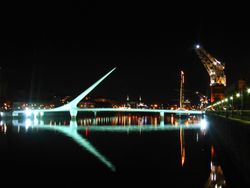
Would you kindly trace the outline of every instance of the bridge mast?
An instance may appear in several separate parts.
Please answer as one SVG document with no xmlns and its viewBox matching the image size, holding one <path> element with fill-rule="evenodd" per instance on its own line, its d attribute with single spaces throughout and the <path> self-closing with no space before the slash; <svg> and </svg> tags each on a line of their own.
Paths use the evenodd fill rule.
<svg viewBox="0 0 250 188">
<path fill-rule="evenodd" d="M 225 66 L 224 64 L 220 62 L 203 49 L 200 45 L 196 45 L 195 50 L 202 63 L 206 69 L 210 77 L 211 97 L 211 102 L 213 102 L 216 100 L 222 100 L 224 97 L 224 91 L 226 84 L 226 76 L 224 72 Z"/>
<path fill-rule="evenodd" d="M 180 108 L 183 108 L 184 96 L 184 73 L 185 72 L 181 71 L 181 75 L 180 90 Z"/>
</svg>

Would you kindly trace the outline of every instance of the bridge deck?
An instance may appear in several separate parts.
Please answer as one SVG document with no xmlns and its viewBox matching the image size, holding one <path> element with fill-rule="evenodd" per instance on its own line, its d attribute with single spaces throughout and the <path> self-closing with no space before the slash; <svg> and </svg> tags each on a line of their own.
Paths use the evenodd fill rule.
<svg viewBox="0 0 250 188">
<path fill-rule="evenodd" d="M 159 109 L 142 109 L 124 108 L 77 108 L 77 111 L 81 111 L 100 112 L 133 112 L 150 113 L 169 113 L 186 114 L 202 114 L 203 112 L 204 111 L 188 110 L 177 110 Z"/>
<path fill-rule="evenodd" d="M 159 109 L 142 109 L 124 108 L 76 108 L 75 110 L 79 112 L 122 112 L 147 113 L 162 113 L 181 114 L 201 114 L 205 113 L 203 111 L 189 110 L 177 110 Z M 68 110 L 58 109 L 38 109 L 34 110 L 31 110 L 32 113 L 37 115 L 41 112 L 65 112 Z M 26 113 L 26 111 L 25 110 L 22 110 L 18 111 L 13 111 L 13 116 L 14 116 L 20 113 Z"/>
</svg>

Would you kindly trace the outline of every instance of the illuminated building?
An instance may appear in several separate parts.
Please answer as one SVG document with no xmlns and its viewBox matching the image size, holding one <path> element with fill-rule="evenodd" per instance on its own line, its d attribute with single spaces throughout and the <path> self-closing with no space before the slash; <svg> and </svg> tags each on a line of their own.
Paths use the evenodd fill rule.
<svg viewBox="0 0 250 188">
<path fill-rule="evenodd" d="M 139 96 L 139 100 L 137 101 L 131 101 L 129 97 L 130 96 L 127 96 L 126 101 L 125 107 L 128 108 L 148 108 L 148 106 L 144 103 L 142 102 L 142 98 L 143 97 Z"/>
</svg>

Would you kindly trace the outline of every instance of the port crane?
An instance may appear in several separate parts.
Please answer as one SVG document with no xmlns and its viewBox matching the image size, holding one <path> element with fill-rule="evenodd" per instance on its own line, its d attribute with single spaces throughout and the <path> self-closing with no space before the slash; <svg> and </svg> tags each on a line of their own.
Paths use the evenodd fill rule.
<svg viewBox="0 0 250 188">
<path fill-rule="evenodd" d="M 197 91 L 196 94 L 199 96 L 200 100 L 200 109 L 203 109 L 207 106 L 208 102 L 208 97 Z"/>
<path fill-rule="evenodd" d="M 219 61 L 207 52 L 200 45 L 196 45 L 195 48 L 195 50 L 202 63 L 206 69 L 210 77 L 211 97 L 211 102 L 213 102 L 217 100 L 222 100 L 224 97 L 224 91 L 226 84 L 226 76 L 224 72 L 225 66 L 225 64 Z"/>
</svg>

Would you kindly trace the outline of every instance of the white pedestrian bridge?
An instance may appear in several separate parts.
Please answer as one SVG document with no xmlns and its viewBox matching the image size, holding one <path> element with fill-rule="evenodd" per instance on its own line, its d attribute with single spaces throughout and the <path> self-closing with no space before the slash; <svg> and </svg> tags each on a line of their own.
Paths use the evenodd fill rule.
<svg viewBox="0 0 250 188">
<path fill-rule="evenodd" d="M 178 110 L 158 109 L 147 109 L 127 108 L 78 108 L 77 105 L 82 99 L 86 96 L 96 87 L 106 78 L 117 68 L 114 68 L 106 74 L 96 82 L 78 96 L 70 102 L 62 106 L 51 109 L 39 109 L 29 110 L 31 109 L 23 110 L 16 110 L 12 112 L 12 116 L 15 117 L 20 115 L 21 114 L 27 115 L 28 116 L 41 117 L 45 114 L 43 113 L 54 112 L 69 112 L 72 119 L 76 118 L 78 112 L 92 112 L 96 114 L 98 112 L 126 112 L 133 113 L 131 112 L 138 113 L 159 113 L 161 118 L 164 118 L 164 113 L 178 114 L 182 115 L 183 114 L 189 115 L 190 114 L 203 114 L 203 111 L 191 110 Z"/>
</svg>

